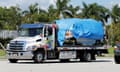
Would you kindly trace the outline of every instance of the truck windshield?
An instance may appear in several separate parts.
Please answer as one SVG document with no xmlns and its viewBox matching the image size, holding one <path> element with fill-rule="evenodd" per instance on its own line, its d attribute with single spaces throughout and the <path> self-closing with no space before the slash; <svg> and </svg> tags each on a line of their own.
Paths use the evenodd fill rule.
<svg viewBox="0 0 120 72">
<path fill-rule="evenodd" d="M 27 37 L 25 36 L 29 37 L 36 36 L 36 35 L 40 35 L 42 32 L 42 28 L 26 28 L 28 29 L 23 28 L 25 29 L 20 29 L 19 32 L 19 36 L 23 37 Z"/>
</svg>

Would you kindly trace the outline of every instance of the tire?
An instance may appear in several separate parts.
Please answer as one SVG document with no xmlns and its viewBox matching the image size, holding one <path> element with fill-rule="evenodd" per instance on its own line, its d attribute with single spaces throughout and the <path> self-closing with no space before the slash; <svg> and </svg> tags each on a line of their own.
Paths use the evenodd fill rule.
<svg viewBox="0 0 120 72">
<path fill-rule="evenodd" d="M 44 58 L 43 53 L 39 52 L 37 52 L 36 54 L 35 52 L 34 61 L 36 63 L 42 63 Z"/>
<path fill-rule="evenodd" d="M 17 63 L 18 60 L 16 59 L 8 59 L 10 63 Z"/>
<path fill-rule="evenodd" d="M 120 64 L 120 56 L 114 56 L 114 60 L 116 64 Z"/>
<path fill-rule="evenodd" d="M 91 53 L 89 53 L 85 52 L 84 54 L 80 56 L 80 61 L 85 62 L 90 62 L 91 60 Z"/>
<path fill-rule="evenodd" d="M 102 56 L 102 54 L 99 50 L 97 53 L 97 56 Z"/>
<path fill-rule="evenodd" d="M 91 60 L 96 60 L 96 58 L 95 54 L 91 54 Z"/>
<path fill-rule="evenodd" d="M 60 62 L 69 62 L 69 59 L 60 59 Z"/>
</svg>

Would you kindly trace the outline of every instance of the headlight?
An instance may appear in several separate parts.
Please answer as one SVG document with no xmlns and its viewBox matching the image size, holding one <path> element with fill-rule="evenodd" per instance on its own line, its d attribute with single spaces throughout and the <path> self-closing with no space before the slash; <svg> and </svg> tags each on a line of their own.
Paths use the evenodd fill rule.
<svg viewBox="0 0 120 72">
<path fill-rule="evenodd" d="M 37 47 L 35 46 L 28 46 L 27 48 L 27 52 L 28 51 L 36 50 Z"/>
<path fill-rule="evenodd" d="M 7 49 L 6 47 L 7 51 L 9 48 L 9 44 L 7 44 Z"/>
</svg>

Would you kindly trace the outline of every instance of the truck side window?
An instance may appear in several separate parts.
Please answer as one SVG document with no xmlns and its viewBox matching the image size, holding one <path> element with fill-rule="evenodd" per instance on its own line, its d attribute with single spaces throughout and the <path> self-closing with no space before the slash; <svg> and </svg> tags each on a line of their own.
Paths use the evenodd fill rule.
<svg viewBox="0 0 120 72">
<path fill-rule="evenodd" d="M 48 36 L 51 36 L 52 34 L 52 28 L 50 26 L 48 29 Z"/>
<path fill-rule="evenodd" d="M 48 36 L 48 32 L 47 27 L 45 27 L 44 32 L 44 37 L 47 37 Z"/>
<path fill-rule="evenodd" d="M 46 27 L 44 33 L 44 37 L 51 36 L 52 34 L 52 28 L 50 27 Z"/>
</svg>

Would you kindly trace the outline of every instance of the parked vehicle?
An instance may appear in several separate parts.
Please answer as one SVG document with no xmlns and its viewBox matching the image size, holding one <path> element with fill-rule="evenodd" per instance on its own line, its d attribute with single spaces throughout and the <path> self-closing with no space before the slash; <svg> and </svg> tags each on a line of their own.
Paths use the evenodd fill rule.
<svg viewBox="0 0 120 72">
<path fill-rule="evenodd" d="M 116 41 L 116 45 L 114 47 L 114 60 L 116 64 L 120 64 L 120 42 Z"/>
<path fill-rule="evenodd" d="M 107 50 L 106 46 L 104 43 L 104 31 L 103 27 L 101 23 L 91 19 L 86 19 L 82 20 L 74 18 L 72 19 L 67 19 L 57 20 L 53 23 L 55 24 L 23 24 L 20 26 L 19 33 L 19 37 L 10 41 L 10 42 L 7 46 L 7 57 L 8 59 L 11 63 L 15 63 L 19 60 L 33 60 L 38 63 L 42 62 L 45 60 L 58 59 L 61 61 L 68 61 L 71 59 L 80 59 L 80 61 L 89 61 L 94 60 L 96 59 L 95 55 L 100 51 L 102 53 L 108 53 Z"/>
</svg>

